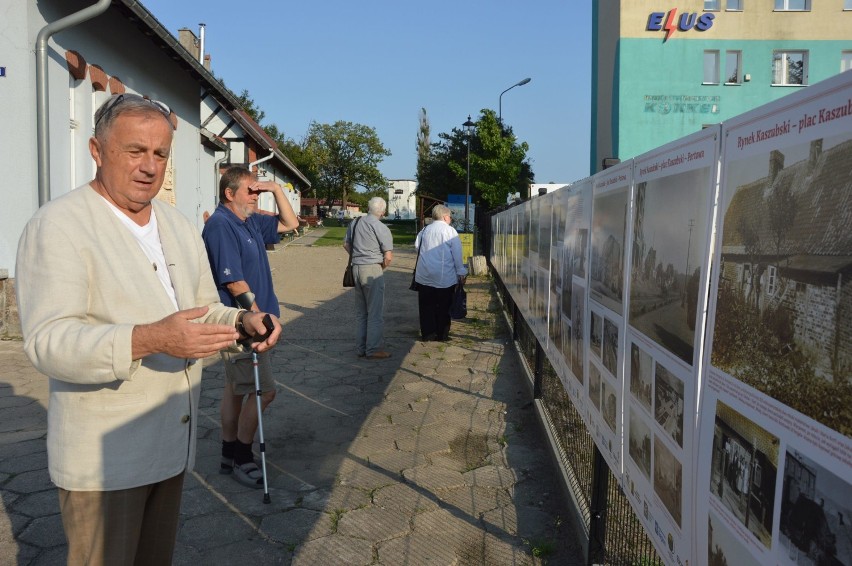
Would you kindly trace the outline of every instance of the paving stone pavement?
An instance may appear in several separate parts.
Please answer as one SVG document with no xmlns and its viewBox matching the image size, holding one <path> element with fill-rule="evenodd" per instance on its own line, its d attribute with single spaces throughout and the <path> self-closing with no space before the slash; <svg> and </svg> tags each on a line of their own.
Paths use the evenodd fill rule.
<svg viewBox="0 0 852 566">
<path fill-rule="evenodd" d="M 419 342 L 416 294 L 407 289 L 416 256 L 411 248 L 398 249 L 386 276 L 385 341 L 392 358 L 380 361 L 358 359 L 354 349 L 354 291 L 340 287 L 347 256 L 343 249 L 310 245 L 325 231 L 316 230 L 270 251 L 275 286 L 282 305 L 283 337 L 272 359 L 278 395 L 263 416 L 271 504 L 264 504 L 262 490 L 249 489 L 218 473 L 220 443 L 218 407 L 222 389 L 222 366 L 214 357 L 205 361 L 196 467 L 186 478 L 174 565 L 254 564 L 315 565 L 490 565 L 583 564 L 582 545 L 574 538 L 575 528 L 533 409 L 528 381 L 516 357 L 487 277 L 468 279 L 468 319 L 453 322 L 450 343 Z M 0 346 L 0 565 L 51 565 L 65 563 L 65 545 L 55 489 L 48 477 L 45 447 L 47 380 L 30 367 L 19 341 L 1 341 Z"/>
</svg>

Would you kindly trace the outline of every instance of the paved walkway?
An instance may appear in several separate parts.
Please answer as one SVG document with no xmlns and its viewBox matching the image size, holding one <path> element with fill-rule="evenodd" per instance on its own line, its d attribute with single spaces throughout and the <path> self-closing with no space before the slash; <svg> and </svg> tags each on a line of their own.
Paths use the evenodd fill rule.
<svg viewBox="0 0 852 566">
<path fill-rule="evenodd" d="M 264 415 L 271 502 L 264 505 L 262 490 L 252 490 L 217 472 L 220 446 L 218 405 L 222 389 L 222 364 L 210 359 L 204 372 L 197 464 L 185 483 L 175 565 L 253 564 L 321 565 L 463 565 L 582 564 L 582 554 L 530 401 L 529 387 L 508 341 L 506 330 L 486 278 L 469 278 L 469 318 L 453 323 L 450 343 L 423 343 L 418 340 L 416 294 L 407 289 L 415 257 L 412 249 L 398 250 L 388 275 L 385 340 L 394 357 L 380 362 L 357 359 L 354 349 L 354 292 L 339 285 L 347 258 L 343 249 L 310 246 L 323 231 L 316 230 L 269 253 L 276 290 L 282 301 L 284 333 L 273 362 L 279 395 Z M 19 342 L 0 343 L 0 564 L 64 564 L 65 546 L 55 490 L 48 478 L 45 453 L 47 381 L 29 366 Z"/>
</svg>

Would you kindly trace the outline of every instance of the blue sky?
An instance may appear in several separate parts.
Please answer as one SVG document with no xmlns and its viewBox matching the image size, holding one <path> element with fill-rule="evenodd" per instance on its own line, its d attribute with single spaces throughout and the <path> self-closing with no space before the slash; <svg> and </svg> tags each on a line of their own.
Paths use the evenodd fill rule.
<svg viewBox="0 0 852 566">
<path fill-rule="evenodd" d="M 502 95 L 502 119 L 529 148 L 536 183 L 575 181 L 588 176 L 591 79 L 591 2 L 587 0 L 430 0 L 424 3 L 407 0 L 311 0 L 298 2 L 195 0 L 142 0 L 143 5 L 174 35 L 184 26 L 198 33 L 198 23 L 206 23 L 205 51 L 212 56 L 212 69 L 237 95 L 245 88 L 266 115 L 264 123 L 274 122 L 288 137 L 301 141 L 311 121 L 326 123 L 344 120 L 371 126 L 392 154 L 379 167 L 388 179 L 414 179 L 416 162 L 415 145 L 420 107 L 425 107 L 431 123 L 433 141 L 486 107 L 497 111 L 500 92 L 528 76 L 532 81 Z"/>
</svg>

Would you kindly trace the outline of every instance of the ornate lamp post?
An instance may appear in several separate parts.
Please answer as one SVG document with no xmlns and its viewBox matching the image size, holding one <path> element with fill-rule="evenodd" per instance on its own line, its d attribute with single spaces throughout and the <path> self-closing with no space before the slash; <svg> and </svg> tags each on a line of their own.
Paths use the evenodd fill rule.
<svg viewBox="0 0 852 566">
<path fill-rule="evenodd" d="M 471 121 L 471 117 L 469 114 L 467 121 L 463 123 L 464 132 L 467 139 L 467 174 L 465 200 L 465 219 L 464 230 L 465 232 L 469 231 L 469 212 L 470 190 L 470 148 L 471 140 L 475 127 L 475 123 Z"/>
</svg>

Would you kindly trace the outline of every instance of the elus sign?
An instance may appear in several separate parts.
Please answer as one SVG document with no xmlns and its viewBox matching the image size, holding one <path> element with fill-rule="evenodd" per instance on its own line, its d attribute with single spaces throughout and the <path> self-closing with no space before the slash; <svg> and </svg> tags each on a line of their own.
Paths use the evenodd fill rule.
<svg viewBox="0 0 852 566">
<path fill-rule="evenodd" d="M 699 16 L 697 13 L 683 13 L 678 16 L 676 7 L 666 12 L 652 12 L 649 16 L 646 31 L 661 31 L 665 30 L 666 34 L 664 39 L 664 43 L 676 31 L 686 32 L 694 29 L 695 31 L 702 32 L 709 30 L 713 26 L 715 15 L 712 13 L 704 13 Z"/>
</svg>

